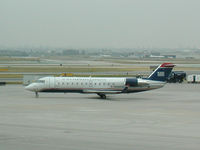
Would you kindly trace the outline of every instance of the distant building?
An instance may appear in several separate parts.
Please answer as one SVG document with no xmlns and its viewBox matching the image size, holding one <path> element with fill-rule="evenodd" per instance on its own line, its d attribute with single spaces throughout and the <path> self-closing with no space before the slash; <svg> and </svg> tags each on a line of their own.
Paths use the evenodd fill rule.
<svg viewBox="0 0 200 150">
<path fill-rule="evenodd" d="M 79 55 L 79 50 L 69 49 L 67 50 L 63 50 L 62 54 L 65 55 Z"/>
<path fill-rule="evenodd" d="M 151 55 L 156 56 L 160 56 L 160 52 L 151 52 Z"/>
<path fill-rule="evenodd" d="M 157 55 L 150 55 L 150 58 L 164 58 L 164 56 L 160 55 L 159 56 Z"/>
<path fill-rule="evenodd" d="M 176 55 L 162 55 L 166 58 L 176 58 Z"/>
<path fill-rule="evenodd" d="M 194 57 L 184 57 L 187 59 L 194 59 Z"/>
</svg>

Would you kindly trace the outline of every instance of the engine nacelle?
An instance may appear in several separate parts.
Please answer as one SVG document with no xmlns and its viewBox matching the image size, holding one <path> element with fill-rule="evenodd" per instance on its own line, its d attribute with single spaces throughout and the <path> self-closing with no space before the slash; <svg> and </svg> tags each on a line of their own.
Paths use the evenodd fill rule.
<svg viewBox="0 0 200 150">
<path fill-rule="evenodd" d="M 126 78 L 126 86 L 130 87 L 134 87 L 138 86 L 142 87 L 143 86 L 149 86 L 149 84 L 146 80 L 134 78 Z"/>
<path fill-rule="evenodd" d="M 138 86 L 138 79 L 136 78 L 126 78 L 126 86 L 133 87 Z"/>
</svg>

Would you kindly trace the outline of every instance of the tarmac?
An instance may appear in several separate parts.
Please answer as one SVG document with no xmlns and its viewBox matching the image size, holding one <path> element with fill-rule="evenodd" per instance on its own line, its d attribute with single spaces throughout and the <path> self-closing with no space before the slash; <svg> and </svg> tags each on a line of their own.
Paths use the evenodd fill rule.
<svg viewBox="0 0 200 150">
<path fill-rule="evenodd" d="M 22 85 L 12 85 L 0 86 L 0 150 L 90 150 L 169 150 L 200 150 L 200 84 L 166 84 L 166 86 L 160 89 L 144 92 L 132 94 L 111 95 L 105 100 L 100 99 L 97 95 L 84 94 L 40 93 L 39 98 L 35 98 L 35 94 L 25 90 Z"/>
</svg>

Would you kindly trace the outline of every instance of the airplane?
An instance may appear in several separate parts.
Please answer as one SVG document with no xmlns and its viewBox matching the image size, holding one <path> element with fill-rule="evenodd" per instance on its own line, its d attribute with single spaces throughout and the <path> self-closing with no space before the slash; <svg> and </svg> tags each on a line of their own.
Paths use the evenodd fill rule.
<svg viewBox="0 0 200 150">
<path fill-rule="evenodd" d="M 63 93 L 76 93 L 97 94 L 102 99 L 106 99 L 106 95 L 109 94 L 118 94 L 133 93 L 151 90 L 160 88 L 164 86 L 166 82 L 166 81 L 175 65 L 171 63 L 164 63 L 160 65 L 149 75 L 149 77 L 148 78 L 144 78 L 124 77 L 114 77 L 116 78 L 110 77 L 45 77 L 41 78 L 25 87 L 25 89 L 34 92 L 37 99 L 39 96 L 38 92 L 42 92 Z"/>
</svg>

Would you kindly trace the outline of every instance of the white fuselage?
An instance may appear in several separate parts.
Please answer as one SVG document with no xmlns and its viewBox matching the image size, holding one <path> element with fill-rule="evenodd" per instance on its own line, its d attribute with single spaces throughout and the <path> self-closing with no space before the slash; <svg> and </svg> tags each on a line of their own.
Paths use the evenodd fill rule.
<svg viewBox="0 0 200 150">
<path fill-rule="evenodd" d="M 103 77 L 105 78 L 97 77 L 45 77 L 40 79 L 33 83 L 32 83 L 26 87 L 27 90 L 35 92 L 37 98 L 38 96 L 38 92 L 61 92 L 68 93 L 66 92 L 87 93 L 95 93 L 104 99 L 106 98 L 106 94 L 112 94 L 129 93 L 140 92 L 159 88 L 163 87 L 172 70 L 174 66 L 173 64 L 169 63 L 164 63 L 160 65 L 159 65 L 148 78 L 144 79 L 145 78 L 134 78 L 132 77 L 128 78 L 124 77 L 118 78 L 109 78 Z"/>
<path fill-rule="evenodd" d="M 100 93 L 109 94 L 130 93 L 143 91 L 160 88 L 161 87 L 165 84 L 165 82 L 149 80 L 147 79 L 140 79 L 142 78 L 136 79 L 135 77 L 136 82 L 135 85 L 130 86 L 127 82 L 126 83 L 127 78 L 110 78 L 90 77 L 44 77 L 31 84 L 26 87 L 26 89 L 35 92 L 67 92 L 88 93 Z"/>
</svg>

